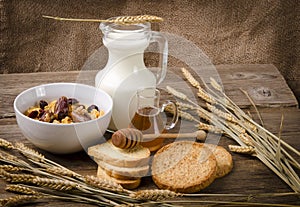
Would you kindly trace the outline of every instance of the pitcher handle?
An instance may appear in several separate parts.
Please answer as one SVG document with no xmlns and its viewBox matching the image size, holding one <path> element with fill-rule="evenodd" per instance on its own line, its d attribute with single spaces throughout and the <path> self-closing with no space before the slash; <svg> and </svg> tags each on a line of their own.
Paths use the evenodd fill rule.
<svg viewBox="0 0 300 207">
<path fill-rule="evenodd" d="M 166 102 L 162 104 L 161 111 L 162 113 L 167 106 L 171 106 L 173 109 L 173 113 L 172 111 L 173 116 L 171 121 L 167 122 L 164 128 L 167 130 L 169 130 L 175 127 L 176 124 L 178 120 L 178 111 L 177 106 L 174 101 L 167 100 Z"/>
<path fill-rule="evenodd" d="M 152 33 L 150 41 L 150 43 L 155 42 L 157 42 L 159 47 L 159 54 L 160 52 L 159 61 L 160 65 L 158 66 L 160 69 L 160 70 L 156 75 L 156 83 L 157 85 L 161 83 L 164 79 L 166 75 L 167 71 L 168 53 L 168 42 L 166 38 L 160 33 L 155 31 L 150 32 Z"/>
</svg>

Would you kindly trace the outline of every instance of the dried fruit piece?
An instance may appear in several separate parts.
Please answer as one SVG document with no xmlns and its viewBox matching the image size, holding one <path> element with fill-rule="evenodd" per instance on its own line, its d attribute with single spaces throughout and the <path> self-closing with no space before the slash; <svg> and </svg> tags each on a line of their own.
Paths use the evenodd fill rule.
<svg viewBox="0 0 300 207">
<path fill-rule="evenodd" d="M 40 108 L 42 109 L 46 108 L 44 107 L 48 105 L 48 103 L 46 101 L 42 100 L 40 100 L 39 103 Z"/>
<path fill-rule="evenodd" d="M 57 115 L 58 120 L 60 120 L 67 116 L 69 111 L 68 103 L 68 99 L 64 96 L 63 96 L 59 98 L 55 108 L 55 110 L 54 114 Z"/>
<path fill-rule="evenodd" d="M 53 121 L 54 119 L 54 114 L 48 111 L 45 111 L 44 113 L 39 120 L 45 122 L 49 122 L 49 123 Z"/>
<path fill-rule="evenodd" d="M 97 106 L 93 104 L 94 105 L 90 105 L 87 109 L 87 110 L 89 113 L 94 109 L 96 109 L 98 112 L 99 110 Z"/>
<path fill-rule="evenodd" d="M 68 104 L 74 105 L 75 104 L 79 103 L 79 101 L 77 99 L 73 98 L 69 98 L 68 100 Z"/>
<path fill-rule="evenodd" d="M 37 118 L 37 117 L 39 113 L 38 111 L 34 110 L 32 111 L 28 114 L 28 118 L 29 117 L 33 119 Z"/>
</svg>

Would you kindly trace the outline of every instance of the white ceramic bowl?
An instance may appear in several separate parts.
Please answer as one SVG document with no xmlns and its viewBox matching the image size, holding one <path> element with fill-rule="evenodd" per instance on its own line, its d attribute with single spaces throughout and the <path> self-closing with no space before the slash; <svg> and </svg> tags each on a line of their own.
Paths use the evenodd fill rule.
<svg viewBox="0 0 300 207">
<path fill-rule="evenodd" d="M 110 96 L 102 90 L 91 86 L 75 83 L 51 83 L 30 88 L 22 92 L 15 98 L 14 105 L 14 109 L 18 125 L 25 137 L 36 146 L 49 152 L 62 154 L 71 153 L 83 150 L 87 150 L 88 147 L 105 141 L 103 136 L 109 124 L 111 117 L 113 102 Z M 78 123 L 64 124 L 47 123 L 29 118 L 24 113 L 29 107 L 37 105 L 38 101 L 42 100 L 47 100 L 49 101 L 56 100 L 62 96 L 65 96 L 69 98 L 76 98 L 81 103 L 87 105 L 95 104 L 106 113 L 103 116 L 93 120 Z"/>
</svg>

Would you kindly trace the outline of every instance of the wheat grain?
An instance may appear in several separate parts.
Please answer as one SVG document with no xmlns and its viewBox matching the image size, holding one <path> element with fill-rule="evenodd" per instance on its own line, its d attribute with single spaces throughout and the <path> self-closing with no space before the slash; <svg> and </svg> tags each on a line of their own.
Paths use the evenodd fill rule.
<svg viewBox="0 0 300 207">
<path fill-rule="evenodd" d="M 182 99 L 183 100 L 188 100 L 187 96 L 184 94 L 180 92 L 169 86 L 166 86 L 167 91 L 171 94 L 178 98 Z"/>
<path fill-rule="evenodd" d="M 198 108 L 196 111 L 197 115 L 201 118 L 207 121 L 210 121 L 212 117 L 211 114 L 209 115 L 203 110 L 205 109 Z"/>
<path fill-rule="evenodd" d="M 245 124 L 247 128 L 248 128 L 254 132 L 257 132 L 258 130 L 256 126 L 248 121 L 244 121 L 243 123 Z"/>
<path fill-rule="evenodd" d="M 253 144 L 251 136 L 246 133 L 241 133 L 239 136 L 240 139 L 248 146 L 253 146 Z"/>
<path fill-rule="evenodd" d="M 257 152 L 255 152 L 255 148 L 251 146 L 244 146 L 232 145 L 228 145 L 230 151 L 243 154 L 248 154 L 253 155 Z"/>
<path fill-rule="evenodd" d="M 246 133 L 246 129 L 235 123 L 229 122 L 227 123 L 226 123 L 231 130 L 237 134 L 244 134 Z"/>
<path fill-rule="evenodd" d="M 160 17 L 159 17 L 151 15 L 140 15 L 136 16 L 123 16 L 115 18 L 116 19 L 108 20 L 110 21 L 117 24 L 135 24 L 149 22 L 161 22 L 164 20 Z"/>
<path fill-rule="evenodd" d="M 7 185 L 5 189 L 7 191 L 20 193 L 30 195 L 36 195 L 40 194 L 40 193 L 36 191 L 31 189 L 31 188 L 19 185 L 11 184 L 12 185 Z"/>
<path fill-rule="evenodd" d="M 70 181 L 64 180 L 55 179 L 43 178 L 36 176 L 32 181 L 32 183 L 36 185 L 53 189 L 61 191 L 67 191 L 75 189 L 78 187 L 78 184 L 75 183 Z"/>
<path fill-rule="evenodd" d="M 19 172 L 27 169 L 25 168 L 18 167 L 11 165 L 0 165 L 0 169 L 1 169 L 8 172 Z"/>
<path fill-rule="evenodd" d="M 87 19 L 69 18 L 55 17 L 53 16 L 43 15 L 44 18 L 47 18 L 62 21 L 68 21 L 87 22 L 103 22 L 114 23 L 123 25 L 136 24 L 150 22 L 162 22 L 163 20 L 163 18 L 152 15 L 146 15 L 128 16 L 122 16 L 110 19 Z"/>
<path fill-rule="evenodd" d="M 73 172 L 73 171 L 70 170 L 65 168 L 55 167 L 48 167 L 47 169 L 46 167 L 46 171 L 53 174 L 65 176 L 71 177 L 73 178 L 77 178 L 78 176 L 78 174 Z"/>
<path fill-rule="evenodd" d="M 100 178 L 93 176 L 88 176 L 90 175 L 86 176 L 85 177 L 85 182 L 91 185 L 100 189 L 108 190 L 112 191 L 121 192 L 125 191 L 123 187 L 112 180 L 104 179 L 105 178 Z"/>
<path fill-rule="evenodd" d="M 209 94 L 206 92 L 201 88 L 200 87 L 197 93 L 198 97 L 202 98 L 203 100 L 207 102 L 212 104 L 216 104 L 216 102 L 215 98 L 214 98 Z"/>
<path fill-rule="evenodd" d="M 36 195 L 18 195 L 3 199 L 0 199 L 0 202 L 1 206 L 19 206 L 19 205 L 34 201 L 38 199 L 44 198 L 46 196 Z"/>
<path fill-rule="evenodd" d="M 19 150 L 20 153 L 29 158 L 38 162 L 44 162 L 45 158 L 43 157 L 45 156 L 36 151 L 26 146 L 22 143 L 19 142 L 15 144 L 16 149 Z"/>
<path fill-rule="evenodd" d="M 218 91 L 222 92 L 222 88 L 220 84 L 218 84 L 216 80 L 214 78 L 210 77 L 210 82 L 213 88 L 217 90 Z"/>
<path fill-rule="evenodd" d="M 2 169 L 0 169 L 0 176 L 7 181 L 13 183 L 32 183 L 32 182 L 35 177 L 34 175 L 28 174 L 13 174 L 6 171 Z"/>
<path fill-rule="evenodd" d="M 156 189 L 152 190 L 141 190 L 134 192 L 132 192 L 129 196 L 135 199 L 140 200 L 150 200 L 154 201 L 167 199 L 172 198 L 174 198 L 180 196 L 180 194 L 169 190 L 163 190 Z"/>
<path fill-rule="evenodd" d="M 179 109 L 184 110 L 188 110 L 189 109 L 193 110 L 196 109 L 193 105 L 186 103 L 180 102 L 176 102 L 176 106 L 177 105 Z"/>
<path fill-rule="evenodd" d="M 179 110 L 178 113 L 178 117 L 179 117 L 186 120 L 190 121 L 199 122 L 199 120 L 198 120 L 191 115 L 190 113 Z"/>
<path fill-rule="evenodd" d="M 223 111 L 208 103 L 206 103 L 206 105 L 208 109 L 209 110 L 221 118 L 222 118 L 228 121 L 232 122 L 237 123 L 238 121 L 234 116 L 228 113 Z"/>
<path fill-rule="evenodd" d="M 17 157 L 13 155 L 9 154 L 5 152 L 0 152 L 0 159 L 7 162 L 18 162 L 20 159 Z"/>
<path fill-rule="evenodd" d="M 8 141 L 4 139 L 0 138 L 0 147 L 1 147 L 5 149 L 12 149 L 15 147 L 12 145 L 13 144 Z"/>
<path fill-rule="evenodd" d="M 184 76 L 193 87 L 198 88 L 200 87 L 200 83 L 196 80 L 188 70 L 184 68 L 181 68 L 181 70 Z"/>
<path fill-rule="evenodd" d="M 215 126 L 207 124 L 200 122 L 196 125 L 197 128 L 203 130 L 211 132 L 216 134 L 220 134 L 224 133 L 223 130 Z"/>
</svg>

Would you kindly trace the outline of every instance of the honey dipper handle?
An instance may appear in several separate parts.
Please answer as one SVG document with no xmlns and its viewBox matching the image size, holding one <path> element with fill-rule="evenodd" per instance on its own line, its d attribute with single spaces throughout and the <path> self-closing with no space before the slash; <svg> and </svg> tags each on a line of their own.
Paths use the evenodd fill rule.
<svg viewBox="0 0 300 207">
<path fill-rule="evenodd" d="M 205 140 L 206 136 L 206 132 L 202 130 L 198 130 L 198 131 L 190 133 L 164 133 L 159 135 L 155 134 L 147 134 L 143 135 L 143 139 L 151 139 L 159 137 L 162 138 L 169 138 L 173 139 L 180 138 L 191 138 L 196 137 L 198 141 L 199 140 Z"/>
</svg>

